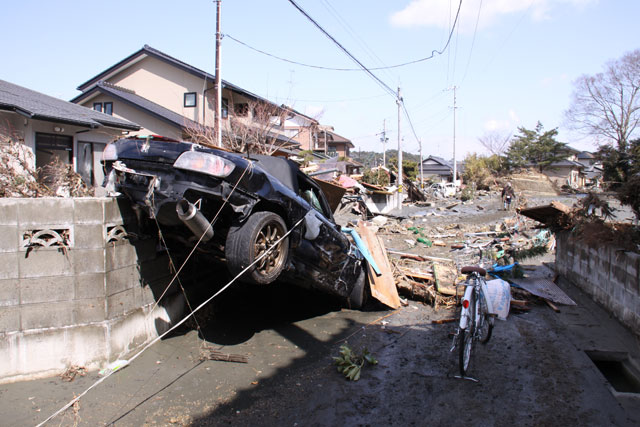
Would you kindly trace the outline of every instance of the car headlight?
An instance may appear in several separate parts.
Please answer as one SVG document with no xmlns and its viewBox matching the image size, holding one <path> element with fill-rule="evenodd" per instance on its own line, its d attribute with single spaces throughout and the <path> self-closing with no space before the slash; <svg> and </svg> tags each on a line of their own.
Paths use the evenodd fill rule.
<svg viewBox="0 0 640 427">
<path fill-rule="evenodd" d="M 235 168 L 235 164 L 228 160 L 213 154 L 194 151 L 187 151 L 179 156 L 173 166 L 176 168 L 198 172 L 221 178 L 227 177 Z"/>
<path fill-rule="evenodd" d="M 114 161 L 118 159 L 118 155 L 117 150 L 115 144 L 109 142 L 103 151 L 102 160 L 105 161 Z"/>
</svg>

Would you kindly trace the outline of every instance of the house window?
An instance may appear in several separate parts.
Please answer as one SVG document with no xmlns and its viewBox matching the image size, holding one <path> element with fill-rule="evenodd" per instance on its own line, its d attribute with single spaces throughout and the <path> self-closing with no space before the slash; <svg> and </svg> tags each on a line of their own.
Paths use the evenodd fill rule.
<svg viewBox="0 0 640 427">
<path fill-rule="evenodd" d="M 40 169 L 57 160 L 65 164 L 72 164 L 73 136 L 54 134 L 36 133 L 35 141 L 36 149 L 36 168 L 40 168 L 39 176 L 46 183 L 51 183 L 55 179 L 46 168 Z"/>
<path fill-rule="evenodd" d="M 104 111 L 102 111 L 106 114 L 111 115 L 113 114 L 113 103 L 111 102 L 105 102 L 104 105 Z"/>
<path fill-rule="evenodd" d="M 221 117 L 224 119 L 228 117 L 228 99 L 226 98 L 222 98 L 221 103 Z"/>
<path fill-rule="evenodd" d="M 95 111 L 102 112 L 102 103 L 93 103 L 93 108 Z"/>
<path fill-rule="evenodd" d="M 197 99 L 196 92 L 188 92 L 184 94 L 184 107 L 196 107 L 197 101 Z"/>
<path fill-rule="evenodd" d="M 238 104 L 234 104 L 234 113 L 236 116 L 240 116 L 244 117 L 248 116 L 249 108 L 247 103 L 240 103 Z"/>
</svg>

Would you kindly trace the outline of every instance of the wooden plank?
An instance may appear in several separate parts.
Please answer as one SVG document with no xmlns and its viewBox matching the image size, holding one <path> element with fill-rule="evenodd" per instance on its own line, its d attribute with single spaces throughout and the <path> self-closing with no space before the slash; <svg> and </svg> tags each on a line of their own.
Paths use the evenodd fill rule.
<svg viewBox="0 0 640 427">
<path fill-rule="evenodd" d="M 357 230 L 362 239 L 365 243 L 382 274 L 378 276 L 374 272 L 372 267 L 368 265 L 368 274 L 372 296 L 384 304 L 395 309 L 399 308 L 401 305 L 390 263 L 382 240 L 369 228 L 365 222 L 359 220 Z"/>
</svg>

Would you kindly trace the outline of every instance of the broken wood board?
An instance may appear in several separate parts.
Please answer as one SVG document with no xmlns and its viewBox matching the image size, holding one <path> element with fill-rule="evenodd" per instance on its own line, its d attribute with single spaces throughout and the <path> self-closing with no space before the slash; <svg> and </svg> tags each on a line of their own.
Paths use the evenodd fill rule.
<svg viewBox="0 0 640 427">
<path fill-rule="evenodd" d="M 571 208 L 557 201 L 553 201 L 552 204 L 533 207 L 520 210 L 520 214 L 529 218 L 533 219 L 546 225 L 552 224 L 558 221 L 559 217 L 571 215 Z"/>
<path fill-rule="evenodd" d="M 357 230 L 382 274 L 377 276 L 371 266 L 367 263 L 369 281 L 371 294 L 375 299 L 392 308 L 396 309 L 401 306 L 400 300 L 390 264 L 383 242 L 371 229 L 365 222 L 359 220 Z"/>
<path fill-rule="evenodd" d="M 576 306 L 576 304 L 572 299 L 550 280 L 543 278 L 525 278 L 521 279 L 512 279 L 513 283 L 532 294 L 559 304 Z"/>
<path fill-rule="evenodd" d="M 457 281 L 458 273 L 455 265 L 439 264 L 433 263 L 434 275 L 437 279 L 437 291 L 442 294 L 452 296 L 458 294 L 458 296 L 462 296 L 464 292 L 464 287 L 457 288 Z"/>
<path fill-rule="evenodd" d="M 340 186 L 330 182 L 317 178 L 313 178 L 315 182 L 319 185 L 326 197 L 329 205 L 332 212 L 335 212 L 341 201 L 347 189 Z"/>
</svg>

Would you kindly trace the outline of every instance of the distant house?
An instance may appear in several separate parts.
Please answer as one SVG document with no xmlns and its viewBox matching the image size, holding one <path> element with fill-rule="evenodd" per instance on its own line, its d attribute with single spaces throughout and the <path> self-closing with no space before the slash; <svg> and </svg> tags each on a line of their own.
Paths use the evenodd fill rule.
<svg viewBox="0 0 640 427">
<path fill-rule="evenodd" d="M 140 134 L 156 134 L 182 140 L 190 138 L 189 129 L 213 126 L 215 110 L 214 76 L 146 45 L 141 49 L 81 84 L 77 89 L 83 92 L 71 100 L 71 102 L 141 124 Z M 233 137 L 238 135 L 238 125 L 253 128 L 263 127 L 264 134 L 286 149 L 294 148 L 302 144 L 311 144 L 314 127 L 318 125 L 317 121 L 286 106 L 280 106 L 222 79 L 222 101 L 221 126 L 223 135 Z"/>
<path fill-rule="evenodd" d="M 350 150 L 355 147 L 350 140 L 334 132 L 333 126 L 319 126 L 313 136 L 313 145 L 314 146 L 307 148 L 317 152 L 323 152 L 329 156 L 350 157 Z"/>
<path fill-rule="evenodd" d="M 586 182 L 584 173 L 583 172 L 585 168 L 583 164 L 574 160 L 565 159 L 552 163 L 543 169 L 542 173 L 548 177 L 552 181 L 560 186 L 565 185 L 575 188 L 584 187 Z"/>
<path fill-rule="evenodd" d="M 429 180 L 437 182 L 453 182 L 453 162 L 447 161 L 440 157 L 431 155 L 423 160 L 421 166 L 423 176 L 425 180 Z M 463 163 L 458 161 L 456 172 L 459 180 L 463 172 Z M 418 177 L 420 174 L 420 170 L 418 170 Z"/>
<path fill-rule="evenodd" d="M 34 167 L 41 167 L 48 164 L 56 157 L 64 163 L 71 164 L 89 186 L 102 184 L 103 174 L 100 162 L 103 150 L 107 143 L 122 136 L 123 133 L 136 132 L 141 128 L 136 123 L 111 115 L 109 106 L 106 113 L 93 110 L 4 81 L 0 79 L 0 133 L 10 134 L 20 141 L 34 154 L 35 162 Z"/>
<path fill-rule="evenodd" d="M 583 152 L 578 153 L 573 160 L 577 161 L 586 167 L 589 167 L 593 165 L 597 162 L 596 157 L 595 155 L 591 153 L 586 151 L 581 151 Z"/>
</svg>

